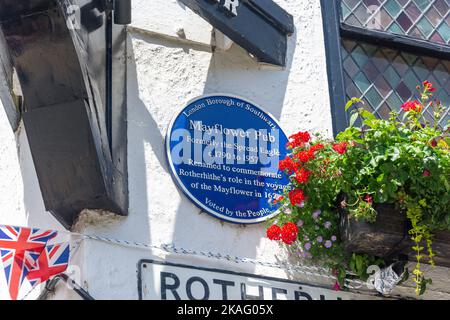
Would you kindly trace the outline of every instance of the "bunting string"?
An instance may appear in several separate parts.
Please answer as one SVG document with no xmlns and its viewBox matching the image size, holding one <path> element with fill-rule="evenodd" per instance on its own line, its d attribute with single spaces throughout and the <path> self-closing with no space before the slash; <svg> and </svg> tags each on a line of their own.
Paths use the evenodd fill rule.
<svg viewBox="0 0 450 320">
<path fill-rule="evenodd" d="M 102 236 L 73 233 L 69 231 L 40 231 L 40 229 L 31 229 L 7 226 L 2 227 L 3 232 L 11 233 L 11 239 L 22 233 L 27 234 L 32 232 L 38 235 L 28 241 L 35 241 L 48 242 L 48 238 L 54 238 L 57 233 L 71 237 L 63 240 L 67 249 L 64 249 L 64 245 L 47 243 L 48 246 L 44 251 L 45 256 L 41 255 L 43 261 L 42 266 L 48 265 L 47 259 L 60 259 L 53 253 L 60 252 L 61 258 L 65 252 L 67 261 L 61 260 L 56 260 L 52 262 L 53 272 L 58 272 L 59 268 L 67 268 L 68 263 L 72 261 L 75 254 L 81 246 L 84 240 L 90 240 L 118 246 L 150 250 L 156 250 L 171 254 L 199 257 L 224 261 L 231 263 L 242 264 L 250 264 L 256 266 L 260 266 L 280 269 L 302 274 L 308 279 L 311 277 L 326 279 L 328 281 L 336 281 L 336 277 L 331 274 L 331 270 L 327 268 L 299 263 L 295 264 L 287 262 L 269 262 L 251 258 L 241 257 L 209 251 L 196 250 L 188 249 L 171 244 L 162 244 L 156 245 L 135 241 L 124 240 Z M 41 270 L 38 268 L 26 275 L 33 287 L 27 292 L 23 299 L 26 299 L 32 291 L 36 288 L 39 281 L 43 282 L 42 277 L 47 271 Z M 348 278 L 345 282 L 344 286 L 349 289 L 362 289 L 365 283 L 359 280 Z M 17 298 L 18 288 L 16 282 L 12 282 L 14 287 L 9 282 L 9 288 L 13 299 Z M 15 242 L 11 241 L 9 244 L 5 242 L 7 247 L 12 247 Z M 37 240 L 32 240 L 37 237 L 42 237 Z M 52 250 L 51 254 L 46 250 Z M 346 274 L 352 275 L 351 271 Z M 3 237 L 8 237 L 5 233 Z"/>
<path fill-rule="evenodd" d="M 230 262 L 238 264 L 249 264 L 280 269 L 291 271 L 303 274 L 306 276 L 318 277 L 330 280 L 336 280 L 336 277 L 332 275 L 329 269 L 317 266 L 299 265 L 293 265 L 289 263 L 260 261 L 256 259 L 240 257 L 211 252 L 212 251 L 199 251 L 178 247 L 174 244 L 168 244 L 154 245 L 133 241 L 110 238 L 101 236 L 76 234 L 84 239 L 93 240 L 115 245 L 152 250 L 157 250 L 169 253 L 202 257 Z M 365 285 L 365 282 L 358 280 L 350 279 L 346 279 L 345 286 L 350 289 L 358 289 Z"/>
</svg>

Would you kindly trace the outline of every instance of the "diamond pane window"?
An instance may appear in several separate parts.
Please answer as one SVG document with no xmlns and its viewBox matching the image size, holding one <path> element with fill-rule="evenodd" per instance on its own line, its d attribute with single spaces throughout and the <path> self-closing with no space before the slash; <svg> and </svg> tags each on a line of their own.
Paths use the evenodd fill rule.
<svg viewBox="0 0 450 320">
<path fill-rule="evenodd" d="M 341 0 L 341 19 L 342 23 L 352 26 L 381 31 L 407 36 L 436 43 L 450 46 L 450 0 Z"/>
<path fill-rule="evenodd" d="M 363 99 L 367 108 L 377 116 L 385 119 L 391 111 L 401 111 L 400 107 L 405 101 L 417 98 L 416 86 L 426 79 L 432 82 L 438 90 L 434 97 L 441 100 L 443 105 L 447 107 L 446 112 L 441 119 L 438 119 L 440 125 L 445 126 L 450 118 L 450 60 L 445 60 L 408 53 L 385 47 L 376 46 L 343 38 L 342 43 L 342 49 L 344 76 L 347 98 L 357 97 Z M 424 115 L 427 120 L 433 121 L 433 113 L 429 108 L 425 108 Z M 422 3 L 427 1 L 416 1 Z"/>
</svg>

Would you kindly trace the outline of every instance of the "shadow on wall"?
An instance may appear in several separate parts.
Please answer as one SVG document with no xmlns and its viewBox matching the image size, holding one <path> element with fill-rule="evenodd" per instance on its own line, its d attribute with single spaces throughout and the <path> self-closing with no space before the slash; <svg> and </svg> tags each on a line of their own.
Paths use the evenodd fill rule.
<svg viewBox="0 0 450 320">
<path fill-rule="evenodd" d="M 150 228 L 151 218 L 154 227 L 160 223 L 162 228 L 171 213 L 169 206 L 174 203 L 167 204 L 167 212 L 156 212 L 162 206 L 149 200 L 149 195 L 155 195 L 162 194 L 166 197 L 169 190 L 161 190 L 162 186 L 157 182 L 161 177 L 154 179 L 144 173 L 149 172 L 155 175 L 163 175 L 169 179 L 171 178 L 166 156 L 165 139 L 158 124 L 150 110 L 154 110 L 153 106 L 147 104 L 141 99 L 139 90 L 140 86 L 138 76 L 135 53 L 133 48 L 132 39 L 138 40 L 147 43 L 174 49 L 182 49 L 186 55 L 193 47 L 137 33 L 133 33 L 133 35 L 128 37 L 128 54 L 129 58 L 128 69 L 128 117 L 129 125 L 128 129 L 129 151 L 128 164 L 130 203 L 130 214 L 126 220 L 132 221 L 133 225 L 141 229 L 146 228 L 147 239 L 140 239 L 147 243 L 151 243 Z M 185 216 L 192 212 L 194 205 L 176 188 L 179 200 L 177 215 Z M 156 158 L 155 168 L 148 168 L 151 156 Z M 191 227 L 185 219 L 184 232 Z M 195 50 L 208 51 L 202 46 L 196 46 Z M 171 199 L 175 202 L 177 197 L 172 195 Z M 164 79 L 169 85 L 170 79 Z M 167 108 L 161 111 L 170 112 Z M 169 69 L 166 74 L 171 74 Z M 177 243 L 175 237 L 173 243 Z M 152 243 L 156 246 L 160 243 Z"/>
<path fill-rule="evenodd" d="M 227 51 L 217 51 L 213 54 L 209 69 L 204 91 L 205 94 L 218 93 L 232 93 L 254 102 L 271 114 L 277 119 L 280 119 L 284 102 L 294 55 L 296 49 L 297 35 L 297 29 L 294 34 L 289 37 L 288 42 L 286 67 L 284 68 L 259 64 L 248 54 L 246 50 L 235 44 Z"/>
</svg>

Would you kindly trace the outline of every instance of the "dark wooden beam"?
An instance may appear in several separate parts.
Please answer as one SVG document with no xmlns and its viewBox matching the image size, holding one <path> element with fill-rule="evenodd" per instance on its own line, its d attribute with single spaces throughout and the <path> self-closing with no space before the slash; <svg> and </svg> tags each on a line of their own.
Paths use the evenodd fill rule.
<svg viewBox="0 0 450 320">
<path fill-rule="evenodd" d="M 112 90 L 106 91 L 106 65 L 105 16 L 96 9 L 96 0 L 68 0 L 63 3 L 79 5 L 82 11 L 80 30 L 69 30 L 66 22 L 67 8 L 61 6 L 61 2 L 34 0 L 27 1 L 27 7 L 22 2 L 6 0 L 0 0 L 0 12 L 9 18 L 0 22 L 14 67 L 17 71 L 24 99 L 23 119 L 45 207 L 67 228 L 71 227 L 83 209 L 105 210 L 126 216 L 128 209 L 127 151 L 125 33 L 123 28 L 117 29 L 112 34 L 114 46 L 110 51 L 109 63 L 115 77 L 107 86 Z M 109 143 L 107 119 L 114 139 Z M 111 102 L 109 115 L 105 114 L 107 101 Z"/>
<path fill-rule="evenodd" d="M 292 16 L 271 0 L 238 0 L 239 5 L 235 9 L 235 14 L 224 7 L 224 0 L 179 0 L 240 46 L 256 57 L 261 62 L 281 66 L 286 66 L 287 42 L 287 36 L 293 33 L 295 29 Z"/>
<path fill-rule="evenodd" d="M 391 33 L 375 30 L 368 30 L 370 29 L 356 27 L 345 24 L 341 24 L 340 31 L 341 37 L 358 41 L 391 48 L 412 53 L 416 55 L 422 55 L 434 57 L 441 59 L 450 60 L 450 46 L 444 45 L 437 43 L 407 36 L 398 35 Z"/>
</svg>

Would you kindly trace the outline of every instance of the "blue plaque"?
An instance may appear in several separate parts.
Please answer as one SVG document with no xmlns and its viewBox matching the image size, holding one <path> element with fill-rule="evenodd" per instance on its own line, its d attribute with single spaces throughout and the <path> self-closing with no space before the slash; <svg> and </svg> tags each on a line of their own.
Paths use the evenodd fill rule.
<svg viewBox="0 0 450 320">
<path fill-rule="evenodd" d="M 277 215 L 277 209 L 273 204 L 273 200 L 283 193 L 283 189 L 288 185 L 288 179 L 278 168 L 279 160 L 285 158 L 288 139 L 274 118 L 255 104 L 233 96 L 212 95 L 200 97 L 192 101 L 175 117 L 170 126 L 166 137 L 167 157 L 174 178 L 185 194 L 199 207 L 210 214 L 225 221 L 242 224 L 252 224 L 262 222 Z"/>
</svg>

